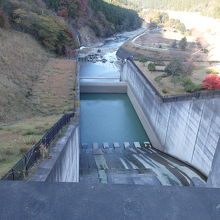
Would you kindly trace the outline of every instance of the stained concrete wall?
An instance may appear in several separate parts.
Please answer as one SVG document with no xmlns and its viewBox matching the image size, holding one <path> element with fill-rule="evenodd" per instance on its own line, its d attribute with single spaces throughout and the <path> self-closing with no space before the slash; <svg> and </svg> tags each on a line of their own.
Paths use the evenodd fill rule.
<svg viewBox="0 0 220 220">
<path fill-rule="evenodd" d="M 124 82 L 81 82 L 80 85 L 80 92 L 83 93 L 127 93 L 127 84 Z"/>
<path fill-rule="evenodd" d="M 216 149 L 216 150 L 213 161 L 212 166 L 211 172 L 210 172 L 208 180 L 208 186 L 220 187 L 220 141 L 219 139 L 218 145 Z"/>
<path fill-rule="evenodd" d="M 48 182 L 78 182 L 79 180 L 79 128 L 77 125 L 70 133 L 69 137 L 67 137 L 67 141 L 64 146 L 62 152 L 60 153 L 58 158 L 51 171 L 46 180 Z"/>
<path fill-rule="evenodd" d="M 208 176 L 212 166 L 213 159 L 219 139 L 220 133 L 220 98 L 200 99 L 194 99 L 186 101 L 182 101 L 169 103 L 162 103 L 146 80 L 138 71 L 134 65 L 129 61 L 127 61 L 123 68 L 122 79 L 128 83 L 128 91 L 131 90 L 141 109 L 148 121 L 151 127 L 155 132 L 160 143 L 154 146 L 190 164 Z"/>
<path fill-rule="evenodd" d="M 50 182 L 79 182 L 79 140 L 80 142 L 79 133 L 79 125 L 76 120 L 71 122 L 67 129 L 62 136 L 56 143 L 55 145 L 51 147 L 49 158 L 44 160 L 39 166 L 36 172 L 30 179 L 31 181 Z"/>
</svg>

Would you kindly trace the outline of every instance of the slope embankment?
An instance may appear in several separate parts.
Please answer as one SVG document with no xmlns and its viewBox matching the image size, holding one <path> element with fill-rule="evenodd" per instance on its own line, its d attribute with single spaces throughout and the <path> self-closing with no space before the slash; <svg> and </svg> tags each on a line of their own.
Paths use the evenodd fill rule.
<svg viewBox="0 0 220 220">
<path fill-rule="evenodd" d="M 15 31 L 10 30 L 0 29 L 0 92 L 1 96 L 0 101 L 0 176 L 4 174 L 11 166 L 15 164 L 21 156 L 25 152 L 42 137 L 42 136 L 63 114 L 73 110 L 75 90 L 75 75 L 76 65 L 75 61 L 71 61 L 64 58 L 58 58 L 46 52 L 44 48 L 30 35 Z"/>
</svg>

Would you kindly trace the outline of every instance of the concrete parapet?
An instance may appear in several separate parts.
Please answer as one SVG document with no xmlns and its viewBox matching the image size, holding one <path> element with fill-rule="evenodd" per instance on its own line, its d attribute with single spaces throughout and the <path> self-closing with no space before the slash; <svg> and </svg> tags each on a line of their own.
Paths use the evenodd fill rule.
<svg viewBox="0 0 220 220">
<path fill-rule="evenodd" d="M 44 160 L 39 166 L 36 172 L 30 179 L 30 181 L 51 182 L 79 182 L 79 127 L 78 123 L 74 122 L 69 125 L 66 131 L 53 147 L 51 147 L 51 151 L 49 155 L 49 158 Z"/>
<path fill-rule="evenodd" d="M 34 182 L 30 183 L 18 182 L 0 182 L 0 212 L 1 219 L 29 219 L 33 220 L 46 219 L 50 219 L 57 220 L 64 219 L 79 220 L 77 219 L 89 220 L 93 219 L 98 220 L 111 220 L 115 219 L 120 220 L 124 219 L 129 220 L 144 220 L 148 219 L 153 220 L 157 220 L 161 219 L 166 220 L 218 220 L 220 217 L 220 206 L 219 201 L 220 193 L 220 189 L 215 189 L 187 187 L 175 187 L 147 186 L 124 184 L 89 184 L 67 183 L 38 183 Z"/>
</svg>

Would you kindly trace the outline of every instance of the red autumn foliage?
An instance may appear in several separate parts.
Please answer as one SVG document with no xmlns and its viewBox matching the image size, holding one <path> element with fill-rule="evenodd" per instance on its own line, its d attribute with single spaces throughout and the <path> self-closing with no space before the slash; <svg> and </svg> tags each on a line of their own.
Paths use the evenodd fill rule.
<svg viewBox="0 0 220 220">
<path fill-rule="evenodd" d="M 203 88 L 208 89 L 220 89 L 220 75 L 216 74 L 210 74 L 203 80 L 202 84 Z"/>
<path fill-rule="evenodd" d="M 67 17 L 68 15 L 68 10 L 69 9 L 66 8 L 62 9 L 58 11 L 57 10 L 57 15 L 63 17 Z"/>
</svg>

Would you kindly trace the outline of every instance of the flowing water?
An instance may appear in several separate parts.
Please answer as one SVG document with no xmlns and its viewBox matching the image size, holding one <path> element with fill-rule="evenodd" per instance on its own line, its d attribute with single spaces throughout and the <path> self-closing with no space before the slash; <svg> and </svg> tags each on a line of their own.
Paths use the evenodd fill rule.
<svg viewBox="0 0 220 220">
<path fill-rule="evenodd" d="M 183 186 L 194 185 L 193 180 L 200 183 L 204 182 L 204 177 L 196 170 L 182 162 L 159 151 L 149 146 L 144 146 L 143 142 L 149 141 L 148 137 L 127 95 L 125 94 L 81 94 L 81 108 L 80 131 L 81 135 L 80 164 L 80 182 L 99 183 L 128 184 L 159 185 L 176 185 Z M 127 39 L 135 36 L 139 33 L 143 32 L 143 28 L 135 32 L 122 34 L 118 35 L 112 39 L 107 39 L 104 44 L 98 47 L 90 48 L 82 48 L 81 51 L 80 74 L 81 82 L 115 82 L 120 81 L 121 60 L 117 58 L 116 53 L 120 45 Z M 134 142 L 138 142 L 140 146 L 134 144 Z M 93 59 L 88 58 L 92 54 Z"/>
<path fill-rule="evenodd" d="M 106 39 L 104 43 L 101 45 L 97 47 L 91 48 L 86 47 L 82 47 L 80 51 L 80 57 L 82 58 L 88 55 L 95 54 L 97 54 L 98 58 L 99 61 L 95 62 L 81 62 L 80 65 L 80 72 L 81 82 L 88 82 L 97 81 L 106 82 L 113 81 L 115 82 L 120 81 L 120 75 L 121 65 L 122 65 L 121 61 L 116 55 L 116 53 L 119 48 L 126 40 L 139 34 L 146 30 L 145 28 L 141 28 L 136 31 L 123 33 L 124 34 L 119 34 L 112 38 Z M 105 61 L 107 62 L 102 62 L 103 59 L 107 60 Z"/>
</svg>

